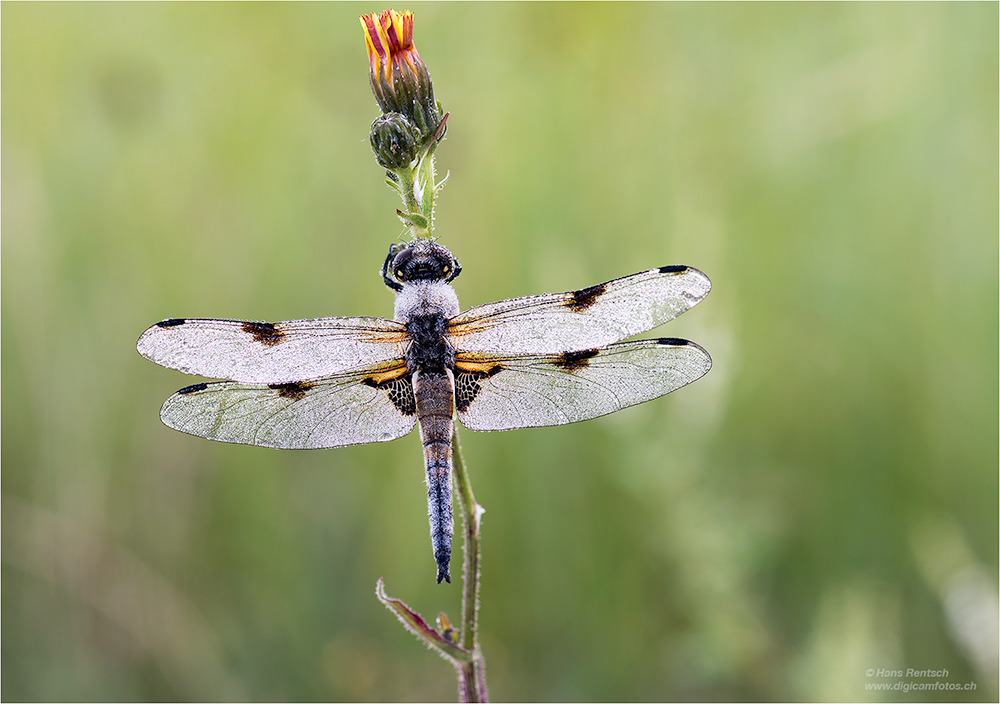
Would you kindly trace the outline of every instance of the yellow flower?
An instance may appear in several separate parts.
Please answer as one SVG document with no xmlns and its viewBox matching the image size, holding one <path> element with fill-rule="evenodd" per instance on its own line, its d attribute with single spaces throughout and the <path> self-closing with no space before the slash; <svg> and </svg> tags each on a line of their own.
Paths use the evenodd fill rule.
<svg viewBox="0 0 1000 704">
<path fill-rule="evenodd" d="M 407 10 L 401 14 L 391 9 L 380 13 L 373 13 L 359 17 L 365 33 L 366 45 L 370 63 L 370 83 L 376 99 L 383 113 L 400 113 L 408 118 L 419 129 L 424 141 L 429 140 L 434 134 L 441 121 L 442 113 L 434 98 L 432 82 L 428 69 L 419 56 L 412 39 L 413 13 Z"/>
</svg>

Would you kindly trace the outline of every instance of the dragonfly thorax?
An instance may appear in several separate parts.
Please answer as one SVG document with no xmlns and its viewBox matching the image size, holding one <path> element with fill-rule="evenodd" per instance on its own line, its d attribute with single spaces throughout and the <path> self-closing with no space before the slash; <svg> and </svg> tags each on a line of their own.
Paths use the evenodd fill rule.
<svg viewBox="0 0 1000 704">
<path fill-rule="evenodd" d="M 442 314 L 411 316 L 406 322 L 406 329 L 411 341 L 406 357 L 407 367 L 411 372 L 442 373 L 449 369 L 454 371 L 455 359 L 454 351 L 445 336 L 447 320 Z"/>
<path fill-rule="evenodd" d="M 449 284 L 440 282 L 419 282 L 402 285 L 396 295 L 394 314 L 395 320 L 405 324 L 414 316 L 442 315 L 445 319 L 453 317 L 459 313 L 459 304 L 457 296 L 454 290 Z"/>
</svg>

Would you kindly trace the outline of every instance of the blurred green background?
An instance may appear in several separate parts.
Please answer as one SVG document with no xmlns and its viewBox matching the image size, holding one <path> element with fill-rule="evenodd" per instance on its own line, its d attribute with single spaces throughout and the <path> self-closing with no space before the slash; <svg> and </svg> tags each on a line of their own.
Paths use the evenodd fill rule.
<svg viewBox="0 0 1000 704">
<path fill-rule="evenodd" d="M 701 305 L 653 335 L 689 337 L 710 350 L 716 365 L 706 378 L 672 396 L 582 425 L 491 434 L 463 433 L 464 449 L 485 514 L 481 621 L 489 682 L 496 700 L 997 700 L 998 428 L 998 4 L 979 4 L 489 4 L 414 4 L 416 41 L 451 121 L 437 164 L 452 176 L 438 203 L 438 235 L 466 267 L 455 287 L 465 307 L 521 294 L 569 290 L 664 264 L 694 265 L 711 276 L 715 289 Z M 419 439 L 329 451 L 286 452 L 217 444 L 170 431 L 156 417 L 161 401 L 192 378 L 151 365 L 134 351 L 138 334 L 160 318 L 201 316 L 275 320 L 333 315 L 392 315 L 392 297 L 377 275 L 386 250 L 403 232 L 366 137 L 375 115 L 359 15 L 386 6 L 341 4 L 4 4 L 2 30 L 2 697 L 6 700 L 449 700 L 456 695 L 452 670 L 403 631 L 373 595 L 377 578 L 430 619 L 441 609 L 458 621 L 460 585 L 434 585 Z M 975 691 L 875 692 L 865 686 L 898 681 L 976 683 Z M 868 669 L 948 669 L 944 677 L 865 676 Z"/>
</svg>

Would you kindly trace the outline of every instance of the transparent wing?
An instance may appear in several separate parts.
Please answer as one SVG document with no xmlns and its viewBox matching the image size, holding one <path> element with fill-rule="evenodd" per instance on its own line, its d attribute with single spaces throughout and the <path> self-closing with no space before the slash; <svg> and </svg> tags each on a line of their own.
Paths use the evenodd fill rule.
<svg viewBox="0 0 1000 704">
<path fill-rule="evenodd" d="M 315 449 L 393 440 L 410 432 L 416 423 L 415 405 L 410 377 L 400 360 L 387 365 L 313 381 L 265 385 L 242 384 L 233 382 L 203 382 L 182 389 L 167 399 L 161 410 L 161 419 L 167 426 L 186 433 L 218 441 L 285 449 Z"/>
<path fill-rule="evenodd" d="M 606 345 L 654 328 L 678 316 L 702 300 L 712 287 L 708 277 L 698 270 L 684 266 L 669 266 L 643 272 L 572 292 L 540 295 L 509 299 L 472 308 L 452 318 L 448 325 L 449 336 L 455 350 L 473 352 L 552 354 Z"/>
<path fill-rule="evenodd" d="M 160 322 L 146 330 L 136 343 L 139 353 L 155 363 L 193 375 L 253 384 L 285 383 L 305 379 L 314 379 L 402 357 L 405 352 L 405 329 L 399 322 L 375 317 L 336 317 L 269 323 L 248 321 L 201 319 L 173 319 Z"/>
<path fill-rule="evenodd" d="M 605 348 L 551 355 L 514 356 L 483 354 L 461 355 L 456 376 L 456 406 L 461 423 L 471 430 L 499 430 L 567 424 L 597 417 L 662 396 L 704 376 L 711 368 L 711 358 L 703 348 L 689 341 L 671 338 L 612 344 Z"/>
</svg>

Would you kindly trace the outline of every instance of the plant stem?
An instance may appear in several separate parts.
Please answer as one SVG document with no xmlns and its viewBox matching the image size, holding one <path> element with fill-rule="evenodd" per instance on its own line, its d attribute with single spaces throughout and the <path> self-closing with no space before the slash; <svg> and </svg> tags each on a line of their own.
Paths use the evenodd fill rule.
<svg viewBox="0 0 1000 704">
<path fill-rule="evenodd" d="M 433 219 L 435 198 L 436 194 L 435 189 L 435 158 L 431 149 L 421 158 L 416 169 L 415 188 L 418 192 L 414 194 L 419 200 L 421 208 L 419 212 L 424 216 L 428 224 L 426 236 L 430 236 L 433 231 L 434 225 Z"/>
<path fill-rule="evenodd" d="M 430 159 L 432 163 L 428 166 L 433 174 L 433 156 L 428 155 L 422 159 L 418 167 L 413 169 L 405 168 L 395 172 L 399 180 L 399 190 L 404 202 L 405 213 L 423 216 L 425 210 L 433 211 L 433 188 L 427 199 L 427 189 L 422 187 L 423 176 L 421 172 L 424 159 Z M 428 219 L 426 228 L 419 227 L 411 221 L 409 225 L 413 239 L 423 237 L 429 237 L 433 223 Z"/>
<path fill-rule="evenodd" d="M 459 695 L 462 702 L 488 702 L 488 692 L 485 679 L 485 662 L 478 641 L 478 621 L 480 562 L 480 534 L 481 516 L 484 510 L 476 501 L 472 489 L 470 478 L 466 469 L 456 426 L 453 435 L 453 466 L 458 498 L 463 513 L 464 553 L 461 640 L 461 646 L 473 653 L 472 661 L 459 664 Z"/>
<path fill-rule="evenodd" d="M 436 183 L 436 174 L 434 152 L 444 132 L 449 113 L 445 113 L 430 142 L 416 161 L 405 167 L 391 170 L 396 178 L 389 184 L 398 190 L 403 200 L 405 212 L 399 215 L 408 224 L 413 238 L 432 238 L 435 199 L 438 191 L 445 183 Z"/>
</svg>

